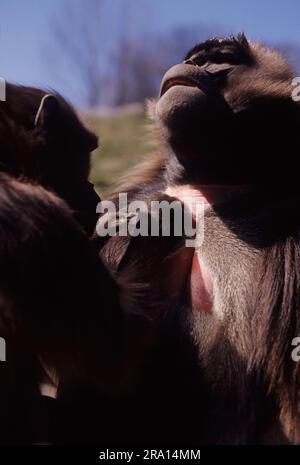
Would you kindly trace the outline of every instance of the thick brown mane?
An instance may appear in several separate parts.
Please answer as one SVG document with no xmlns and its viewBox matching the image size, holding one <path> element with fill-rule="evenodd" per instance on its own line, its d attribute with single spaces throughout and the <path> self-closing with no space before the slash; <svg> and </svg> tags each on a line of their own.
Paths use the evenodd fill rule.
<svg viewBox="0 0 300 465">
<path fill-rule="evenodd" d="M 246 186 L 251 190 L 229 199 L 224 188 L 225 199 L 211 202 L 212 215 L 205 218 L 204 242 L 197 251 L 199 268 L 203 263 L 209 271 L 216 289 L 217 303 L 210 316 L 201 308 L 194 308 L 183 290 L 175 302 L 171 298 L 172 278 L 183 265 L 178 259 L 184 247 L 181 240 L 147 237 L 109 240 L 102 252 L 103 259 L 108 261 L 120 285 L 126 312 L 152 316 L 155 328 L 160 324 L 163 329 L 153 344 L 157 350 L 152 369 L 165 370 L 170 357 L 164 343 L 171 340 L 178 351 L 182 372 L 186 375 L 184 363 L 189 364 L 192 357 L 180 341 L 194 335 L 189 347 L 198 352 L 193 366 L 199 369 L 198 389 L 191 382 L 186 391 L 178 389 L 177 398 L 195 395 L 194 400 L 203 416 L 203 432 L 198 424 L 195 430 L 206 442 L 237 443 L 287 442 L 299 443 L 299 364 L 292 360 L 292 339 L 300 335 L 299 307 L 300 303 L 299 191 L 295 167 L 300 147 L 296 136 L 300 122 L 300 105 L 292 100 L 294 71 L 279 53 L 260 44 L 248 42 L 245 36 L 234 39 L 215 39 L 196 46 L 187 55 L 188 61 L 168 70 L 161 84 L 176 82 L 157 101 L 149 104 L 149 113 L 154 122 L 158 146 L 157 154 L 130 172 L 120 186 L 118 191 L 130 193 L 130 200 L 162 199 L 167 187 L 172 186 L 172 192 L 186 184 L 202 192 L 205 185 Z M 207 72 L 211 64 L 213 83 L 220 82 L 216 95 L 221 98 L 214 110 L 215 99 L 210 100 Z M 208 90 L 201 94 L 191 86 L 177 85 L 176 77 L 194 80 Z M 221 62 L 224 66 L 231 65 L 224 81 L 217 81 L 213 69 L 217 69 Z M 193 273 L 193 269 L 185 274 L 188 283 Z M 146 376 L 143 394 L 148 393 Z M 202 402 L 197 389 L 204 392 Z M 176 344 L 172 339 L 175 333 L 178 337 Z M 169 402 L 166 396 L 161 404 Z"/>
</svg>

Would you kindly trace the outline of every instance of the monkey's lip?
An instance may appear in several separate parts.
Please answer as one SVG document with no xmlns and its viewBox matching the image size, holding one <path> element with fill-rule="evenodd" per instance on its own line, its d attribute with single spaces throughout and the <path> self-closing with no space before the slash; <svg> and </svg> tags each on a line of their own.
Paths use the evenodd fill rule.
<svg viewBox="0 0 300 465">
<path fill-rule="evenodd" d="M 197 87 L 198 87 L 197 83 L 192 79 L 191 78 L 183 77 L 172 77 L 162 82 L 160 93 L 160 97 L 161 97 L 171 88 L 176 86 Z"/>
</svg>

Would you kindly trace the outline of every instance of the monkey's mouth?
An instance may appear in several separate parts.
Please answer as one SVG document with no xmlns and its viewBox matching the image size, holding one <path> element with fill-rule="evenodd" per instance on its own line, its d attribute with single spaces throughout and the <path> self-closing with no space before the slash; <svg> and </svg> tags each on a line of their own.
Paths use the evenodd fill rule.
<svg viewBox="0 0 300 465">
<path fill-rule="evenodd" d="M 175 78 L 171 78 L 166 80 L 165 83 L 163 80 L 161 87 L 160 93 L 160 97 L 161 97 L 171 88 L 177 86 L 194 87 L 198 87 L 198 86 L 195 81 L 189 78 L 185 77 L 177 77 Z"/>
</svg>

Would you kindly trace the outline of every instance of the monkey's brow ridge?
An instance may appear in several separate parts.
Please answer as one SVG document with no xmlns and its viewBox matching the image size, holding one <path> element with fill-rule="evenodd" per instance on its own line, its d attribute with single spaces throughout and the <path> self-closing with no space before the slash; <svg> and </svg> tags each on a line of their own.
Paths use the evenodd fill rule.
<svg viewBox="0 0 300 465">
<path fill-rule="evenodd" d="M 254 60 L 253 58 L 249 44 L 244 34 L 240 34 L 236 37 L 233 36 L 225 38 L 219 38 L 215 37 L 207 40 L 207 41 L 196 44 L 187 54 L 183 60 L 188 60 L 194 55 L 203 51 L 208 52 L 214 48 L 222 49 L 226 46 L 234 47 L 236 53 L 242 55 L 246 62 Z"/>
</svg>

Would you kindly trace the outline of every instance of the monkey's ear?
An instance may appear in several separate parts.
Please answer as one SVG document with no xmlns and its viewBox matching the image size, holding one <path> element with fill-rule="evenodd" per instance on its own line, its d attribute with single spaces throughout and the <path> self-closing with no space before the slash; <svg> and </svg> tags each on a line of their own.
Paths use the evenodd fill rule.
<svg viewBox="0 0 300 465">
<path fill-rule="evenodd" d="M 95 150 L 98 146 L 98 138 L 84 126 L 78 118 L 72 107 L 66 103 L 63 99 L 53 94 L 46 94 L 42 98 L 34 120 L 34 125 L 37 130 L 42 133 L 46 140 L 54 142 L 61 146 L 62 141 L 78 151 L 89 152 Z"/>
<path fill-rule="evenodd" d="M 50 128 L 58 124 L 58 120 L 60 116 L 61 112 L 60 102 L 56 96 L 52 94 L 47 94 L 43 96 L 41 101 L 37 112 L 35 118 L 34 123 L 35 127 L 42 128 L 46 128 L 44 127 Z"/>
</svg>

